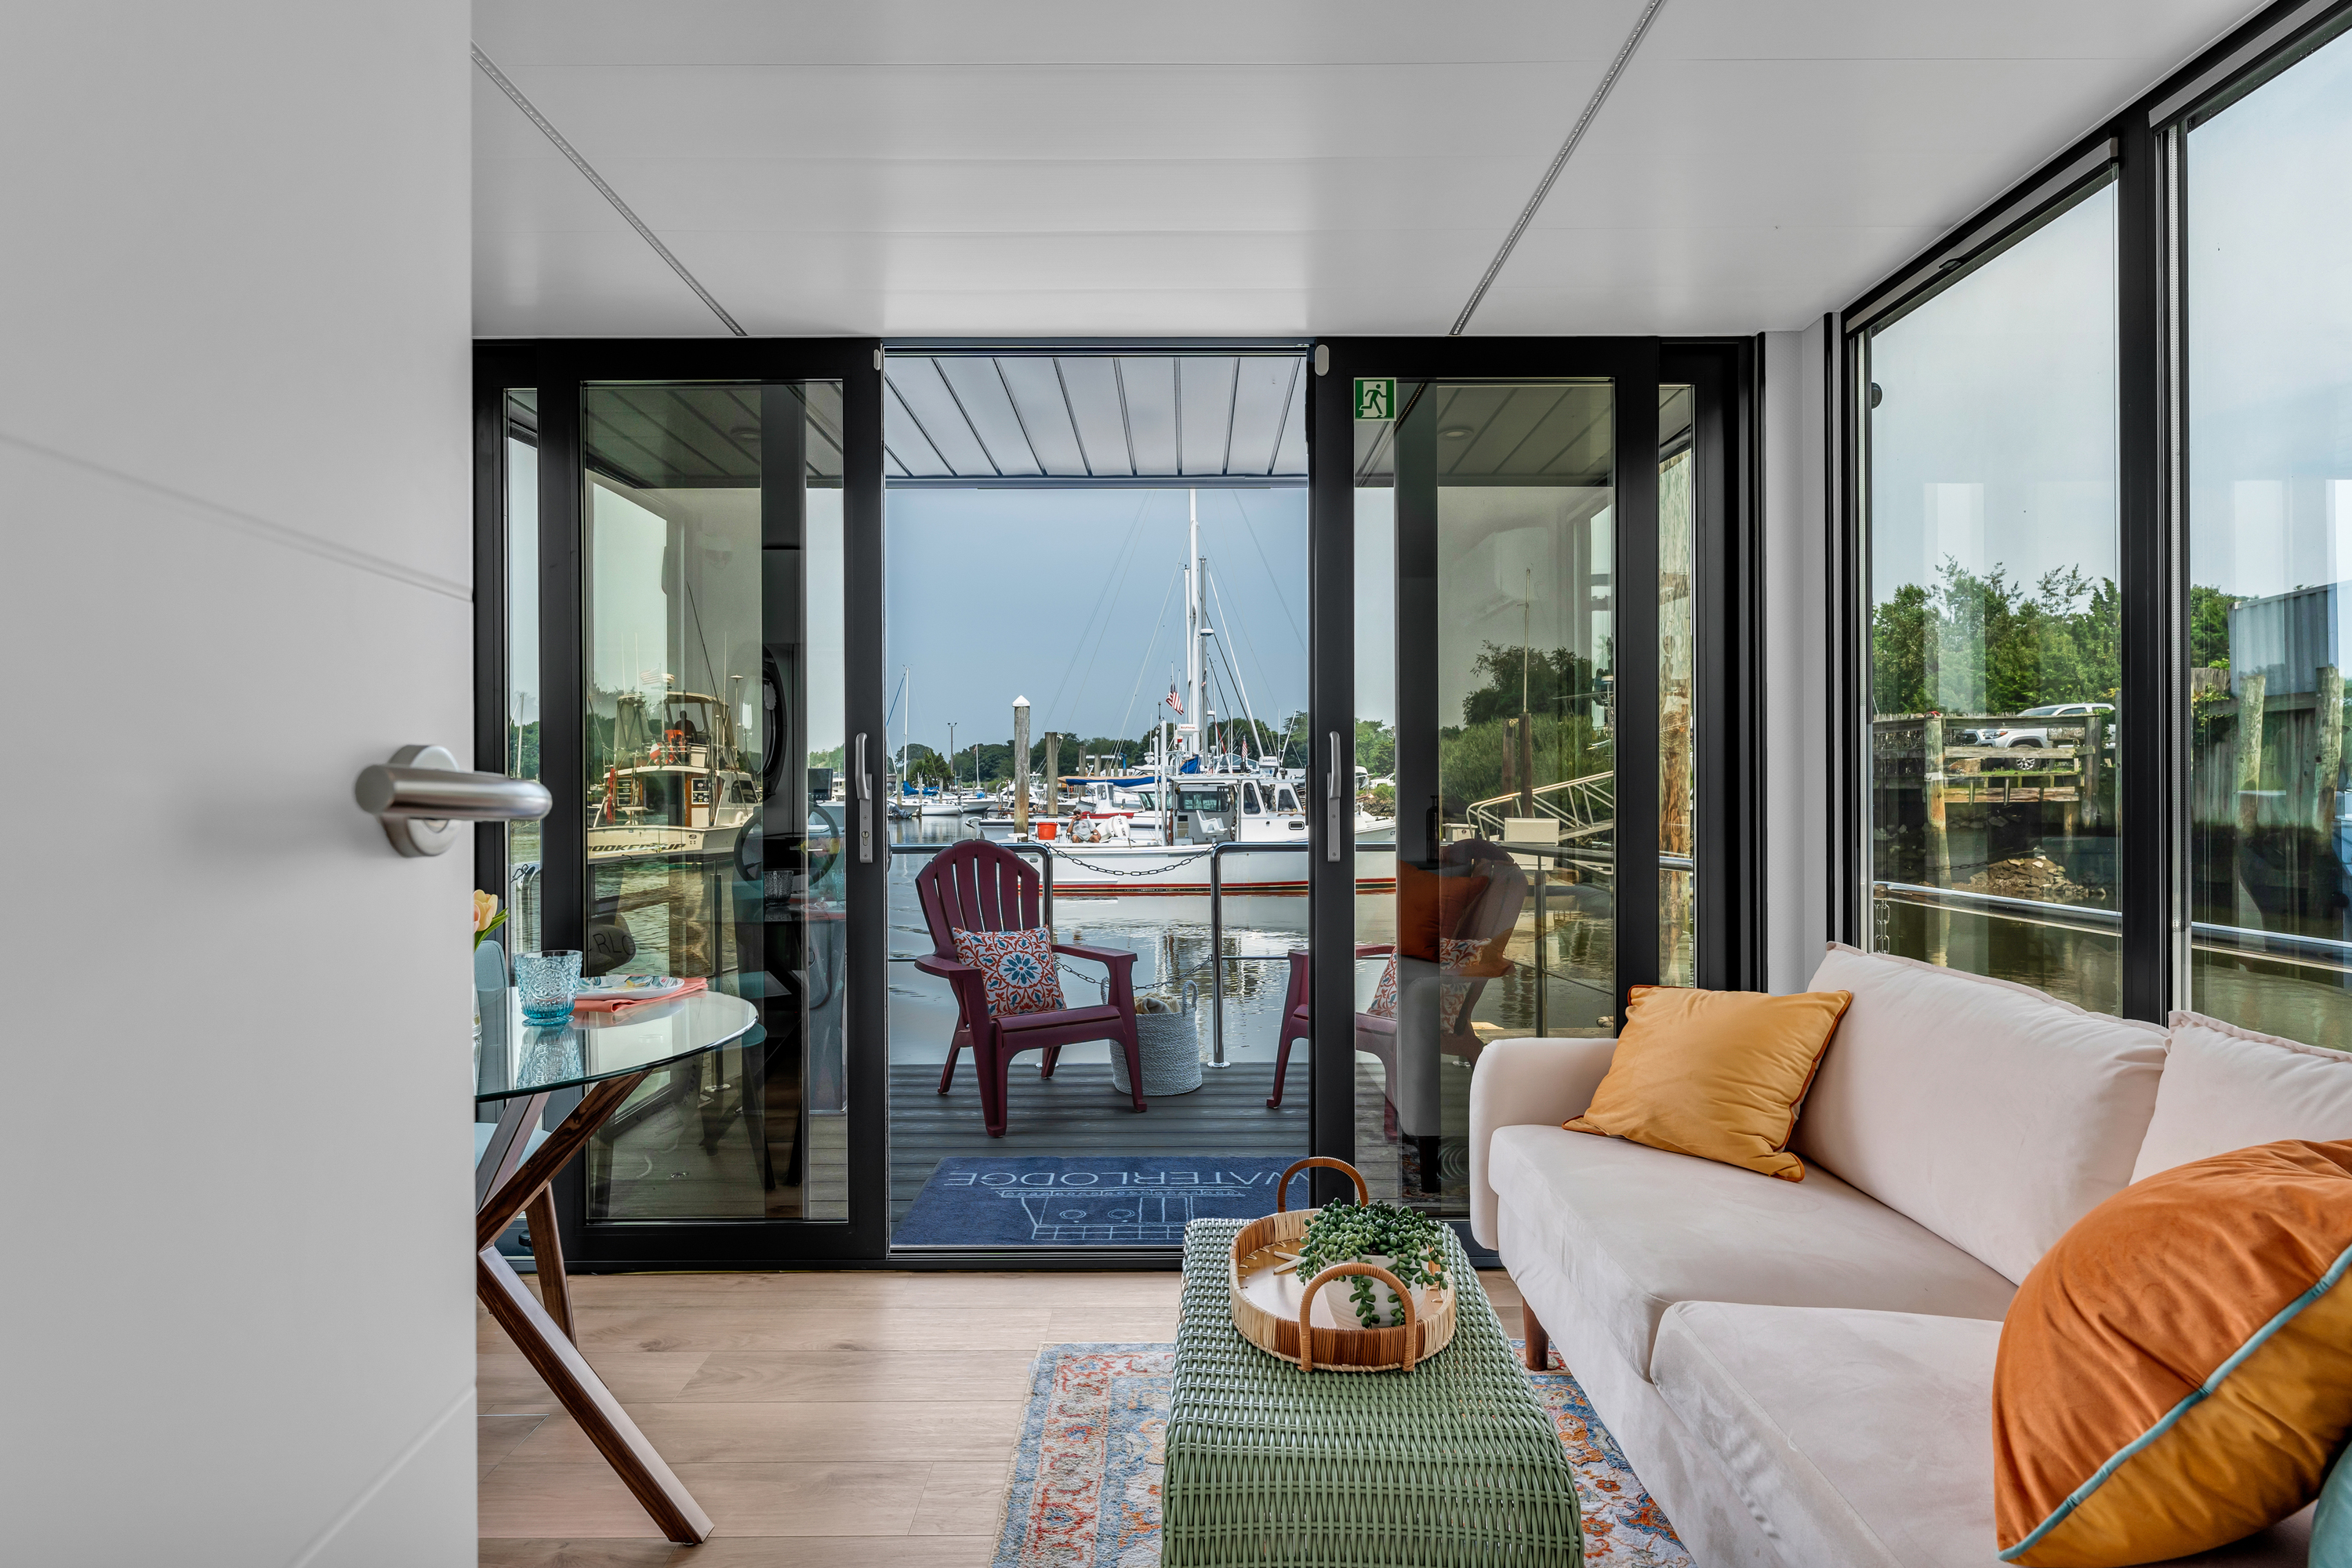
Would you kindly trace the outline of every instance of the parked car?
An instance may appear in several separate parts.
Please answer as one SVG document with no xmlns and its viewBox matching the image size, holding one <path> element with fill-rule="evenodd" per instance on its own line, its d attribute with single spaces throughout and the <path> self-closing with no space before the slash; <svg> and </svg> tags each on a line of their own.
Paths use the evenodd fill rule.
<svg viewBox="0 0 2352 1568">
<path fill-rule="evenodd" d="M 2012 723 L 1958 731 L 1958 743 L 2011 749 L 2019 748 L 2042 749 L 2053 745 L 2049 727 Z M 2113 715 L 2115 704 L 2101 702 L 2050 704 L 2025 710 L 2018 718 L 2063 721 L 2084 719 L 2095 714 Z"/>
</svg>

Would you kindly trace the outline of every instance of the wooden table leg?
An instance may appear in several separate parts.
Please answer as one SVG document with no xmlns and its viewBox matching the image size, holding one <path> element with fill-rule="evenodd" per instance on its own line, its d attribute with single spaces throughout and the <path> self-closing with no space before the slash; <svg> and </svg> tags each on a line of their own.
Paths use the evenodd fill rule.
<svg viewBox="0 0 2352 1568">
<path fill-rule="evenodd" d="M 711 1534 L 711 1521 L 580 1353 L 494 1247 L 478 1253 L 478 1294 L 486 1308 L 669 1539 L 686 1544 L 700 1544 Z"/>
<path fill-rule="evenodd" d="M 699 1545 L 711 1533 L 710 1521 L 585 1360 L 574 1342 L 570 1298 L 549 1184 L 648 1075 L 641 1072 L 596 1083 L 534 1153 L 520 1155 L 528 1128 L 536 1123 L 548 1097 L 538 1094 L 524 1107 L 508 1106 L 478 1173 L 477 1260 L 478 1298 L 671 1541 Z M 495 1241 L 519 1213 L 527 1216 L 545 1305 L 496 1250 Z"/>
<path fill-rule="evenodd" d="M 542 1188 L 526 1207 L 525 1212 L 541 1298 L 547 1314 L 567 1340 L 577 1341 L 561 1240 L 551 1188 Z"/>
</svg>

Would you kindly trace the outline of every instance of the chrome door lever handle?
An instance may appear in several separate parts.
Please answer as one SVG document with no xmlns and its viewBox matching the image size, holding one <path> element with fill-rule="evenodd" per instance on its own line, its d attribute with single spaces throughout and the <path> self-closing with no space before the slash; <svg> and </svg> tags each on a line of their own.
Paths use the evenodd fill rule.
<svg viewBox="0 0 2352 1568">
<path fill-rule="evenodd" d="M 440 746 L 407 745 L 395 752 L 388 763 L 362 768 L 354 784 L 354 798 L 362 810 L 378 818 L 394 849 L 403 857 L 420 858 L 445 853 L 457 836 L 458 822 L 530 820 L 544 817 L 551 807 L 551 795 L 541 784 L 496 773 L 459 771 L 453 753 Z"/>
</svg>

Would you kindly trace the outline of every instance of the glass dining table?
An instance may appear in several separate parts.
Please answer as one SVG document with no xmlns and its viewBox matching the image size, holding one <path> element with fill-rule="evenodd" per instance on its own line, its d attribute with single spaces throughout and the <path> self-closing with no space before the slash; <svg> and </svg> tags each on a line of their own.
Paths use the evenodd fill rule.
<svg viewBox="0 0 2352 1568">
<path fill-rule="evenodd" d="M 550 1183 L 656 1072 L 678 1074 L 699 1067 L 697 1059 L 732 1043 L 758 1044 L 763 1037 L 755 1008 L 742 998 L 709 991 L 634 1005 L 622 1012 L 575 1012 L 570 1024 L 550 1027 L 525 1023 L 515 990 L 479 994 L 483 1017 L 477 1043 L 477 1280 L 478 1299 L 670 1540 L 695 1545 L 709 1538 L 710 1521 L 585 1360 L 575 1342 L 571 1303 Z M 528 1225 L 539 1290 L 535 1296 L 496 1247 L 497 1240 L 520 1215 Z M 551 1104 L 576 1090 L 579 1100 L 551 1130 L 542 1128 Z M 495 1121 L 478 1120 L 495 1109 Z"/>
</svg>

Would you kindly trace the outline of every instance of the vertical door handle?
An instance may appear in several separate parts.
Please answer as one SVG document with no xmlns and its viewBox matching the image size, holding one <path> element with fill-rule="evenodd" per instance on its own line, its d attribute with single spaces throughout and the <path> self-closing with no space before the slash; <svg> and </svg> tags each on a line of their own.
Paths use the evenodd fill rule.
<svg viewBox="0 0 2352 1568">
<path fill-rule="evenodd" d="M 856 737 L 854 768 L 851 783 L 856 797 L 857 858 L 860 863 L 872 863 L 874 857 L 873 794 L 872 778 L 867 769 L 867 733 L 860 732 Z"/>
<path fill-rule="evenodd" d="M 1329 761 L 1327 774 L 1327 860 L 1335 864 L 1342 858 L 1342 794 L 1340 783 L 1341 739 L 1339 731 L 1328 731 Z"/>
</svg>

